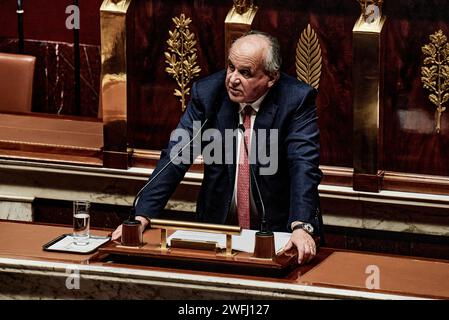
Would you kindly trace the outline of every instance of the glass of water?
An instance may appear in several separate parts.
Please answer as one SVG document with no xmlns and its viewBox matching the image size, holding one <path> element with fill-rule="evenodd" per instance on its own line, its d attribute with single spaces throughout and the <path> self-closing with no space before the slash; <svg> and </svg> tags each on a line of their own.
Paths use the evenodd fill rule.
<svg viewBox="0 0 449 320">
<path fill-rule="evenodd" d="M 86 245 L 89 243 L 90 227 L 90 216 L 89 212 L 90 206 L 90 201 L 73 201 L 73 236 L 75 245 Z"/>
</svg>

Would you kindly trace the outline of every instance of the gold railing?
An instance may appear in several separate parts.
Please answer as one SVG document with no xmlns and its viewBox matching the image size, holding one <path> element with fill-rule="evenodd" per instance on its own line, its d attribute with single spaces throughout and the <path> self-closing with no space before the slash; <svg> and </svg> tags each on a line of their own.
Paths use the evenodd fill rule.
<svg viewBox="0 0 449 320">
<path fill-rule="evenodd" d="M 226 234 L 226 255 L 232 255 L 232 235 L 239 235 L 241 232 L 241 227 L 237 226 L 233 226 L 225 225 L 202 223 L 190 222 L 171 220 L 155 219 L 151 219 L 150 224 L 151 228 L 157 228 L 161 229 L 161 250 L 167 250 L 167 230 L 183 230 L 203 232 L 218 233 L 222 233 Z"/>
</svg>

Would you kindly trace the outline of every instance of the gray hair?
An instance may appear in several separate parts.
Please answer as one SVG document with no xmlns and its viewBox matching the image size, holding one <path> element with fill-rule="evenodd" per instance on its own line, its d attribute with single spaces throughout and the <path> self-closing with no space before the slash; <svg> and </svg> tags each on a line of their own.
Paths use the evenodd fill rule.
<svg viewBox="0 0 449 320">
<path fill-rule="evenodd" d="M 280 46 L 279 42 L 277 38 L 267 33 L 260 31 L 255 30 L 251 30 L 236 40 L 246 37 L 246 36 L 253 35 L 259 36 L 263 38 L 268 42 L 269 46 L 268 51 L 264 59 L 264 67 L 266 72 L 271 75 L 275 75 L 279 73 L 282 61 L 280 50 Z"/>
</svg>

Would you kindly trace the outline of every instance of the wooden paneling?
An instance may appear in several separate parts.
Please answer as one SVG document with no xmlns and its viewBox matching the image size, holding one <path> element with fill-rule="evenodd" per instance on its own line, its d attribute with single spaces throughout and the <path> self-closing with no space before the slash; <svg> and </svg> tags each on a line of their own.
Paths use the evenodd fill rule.
<svg viewBox="0 0 449 320">
<path fill-rule="evenodd" d="M 303 1 L 291 0 L 279 2 L 271 0 L 259 2 L 259 11 L 256 17 L 255 28 L 272 34 L 280 40 L 283 62 L 283 70 L 290 75 L 296 76 L 295 60 L 297 41 L 309 22 L 317 34 L 320 43 L 323 59 L 319 91 L 317 102 L 320 132 L 321 155 L 320 163 L 326 165 L 352 167 L 352 141 L 347 141 L 352 134 L 352 28 L 359 15 L 358 6 L 350 1 L 339 0 L 335 1 Z"/>
<path fill-rule="evenodd" d="M 66 19 L 70 16 L 66 12 L 66 8 L 74 3 L 72 0 L 34 0 L 32 1 L 23 1 L 23 6 L 24 12 L 23 16 L 24 26 L 24 35 L 25 39 L 56 41 L 73 43 L 73 30 L 66 29 Z M 80 15 L 80 42 L 87 44 L 100 45 L 100 39 L 99 9 L 103 0 L 89 0 L 87 1 L 79 1 Z M 17 25 L 17 1 L 0 1 L 0 8 L 1 15 L 0 24 L 0 38 L 18 38 Z"/>
<path fill-rule="evenodd" d="M 449 177 L 443 176 L 422 175 L 414 174 L 403 173 L 393 172 L 385 172 L 382 182 L 381 188 L 385 190 L 398 190 L 408 192 L 418 192 L 440 194 L 449 194 Z"/>
<path fill-rule="evenodd" d="M 421 257 L 443 259 L 449 260 L 449 246 L 447 243 L 447 238 L 437 236 L 421 235 L 406 233 L 380 231 L 352 228 L 346 228 L 326 226 L 325 230 L 326 242 L 326 247 L 350 250 L 407 256 Z"/>
<path fill-rule="evenodd" d="M 172 96 L 177 83 L 164 72 L 166 67 L 164 53 L 167 49 L 166 41 L 169 36 L 168 32 L 174 28 L 174 24 L 171 19 L 183 13 L 194 21 L 190 25 L 190 30 L 196 34 L 198 62 L 202 70 L 201 77 L 224 68 L 224 22 L 229 6 L 221 2 L 211 1 L 204 1 L 192 3 L 192 1 L 140 1 L 135 3 L 135 14 L 134 18 L 135 38 L 128 55 L 128 72 L 130 87 L 128 118 L 129 137 L 130 145 L 135 148 L 160 150 L 166 146 L 171 132 L 176 126 L 182 114 L 181 106 L 177 97 Z"/>
<path fill-rule="evenodd" d="M 0 114 L 0 153 L 2 157 L 10 158 L 29 159 L 45 161 L 54 161 L 66 163 L 101 166 L 102 164 L 102 155 L 101 151 L 103 143 L 102 122 L 70 118 L 62 118 L 54 116 L 24 115 Z"/>
<path fill-rule="evenodd" d="M 421 83 L 422 46 L 430 41 L 428 36 L 440 28 L 449 36 L 449 2 L 416 0 L 411 1 L 388 1 L 384 3 L 384 13 L 387 17 L 385 35 L 384 108 L 381 112 L 379 155 L 380 170 L 387 172 L 383 181 L 372 182 L 382 189 L 448 194 L 447 179 L 449 175 L 449 112 L 443 113 L 441 134 L 434 133 L 434 107 Z M 128 70 L 129 82 L 128 117 L 129 147 L 159 152 L 165 146 L 182 113 L 179 101 L 173 94 L 176 85 L 174 80 L 165 73 L 165 52 L 167 48 L 168 31 L 174 28 L 172 18 L 183 13 L 192 19 L 190 30 L 196 34 L 199 64 L 202 69 L 201 78 L 225 67 L 224 40 L 224 21 L 233 1 L 193 0 L 144 0 L 135 2 L 128 26 Z M 359 5 L 354 1 L 265 0 L 255 2 L 259 7 L 254 23 L 254 28 L 271 33 L 280 39 L 284 72 L 294 76 L 296 47 L 299 36 L 309 22 L 317 33 L 323 56 L 322 74 L 317 102 L 321 140 L 321 165 L 334 169 L 326 171 L 323 183 L 349 186 L 353 184 L 350 176 L 356 151 L 353 147 L 353 82 L 352 29 L 360 13 Z M 36 82 L 33 111 L 72 114 L 73 96 L 73 65 L 72 50 L 73 32 L 65 28 L 66 8 L 72 1 L 37 0 L 25 3 L 25 38 L 38 41 L 26 41 L 25 52 L 37 55 Z M 82 46 L 81 87 L 83 116 L 97 116 L 100 63 L 100 39 L 99 16 L 100 0 L 81 2 L 81 25 L 80 34 Z M 3 1 L 0 5 L 2 16 L 0 23 L 0 51 L 14 52 L 17 45 L 16 3 Z M 143 166 L 154 165 L 155 158 L 135 154 L 130 163 Z"/>
<path fill-rule="evenodd" d="M 421 50 L 422 46 L 430 42 L 429 36 L 441 28 L 449 37 L 449 1 L 386 1 L 385 6 L 385 12 L 388 16 L 386 37 L 385 94 L 384 127 L 384 169 L 390 171 L 449 176 L 449 116 L 447 111 L 442 114 L 442 128 L 440 134 L 435 133 L 435 120 L 434 115 L 436 107 L 428 99 L 429 91 L 423 89 L 421 78 L 421 68 L 424 57 Z"/>
<path fill-rule="evenodd" d="M 128 113 L 130 133 L 130 145 L 137 148 L 159 150 L 165 147 L 171 133 L 182 114 L 180 105 L 173 93 L 176 82 L 165 73 L 164 53 L 167 49 L 168 30 L 173 29 L 172 17 L 184 14 L 192 19 L 191 30 L 197 37 L 199 64 L 202 69 L 201 77 L 221 69 L 225 66 L 224 45 L 224 19 L 233 2 L 200 1 L 169 1 L 147 0 L 135 3 L 135 37 L 129 57 L 131 108 Z M 352 144 L 347 141 L 352 135 L 351 66 L 351 31 L 358 14 L 358 6 L 346 1 L 336 1 L 332 3 L 321 1 L 304 1 L 290 0 L 283 1 L 281 6 L 278 1 L 265 1 L 259 4 L 259 9 L 254 22 L 254 28 L 271 33 L 280 39 L 284 64 L 283 70 L 291 75 L 296 76 L 295 61 L 297 40 L 309 22 L 315 30 L 319 37 L 323 55 L 323 65 L 321 83 L 317 102 L 321 135 L 321 163 L 328 165 L 352 167 Z"/>
</svg>

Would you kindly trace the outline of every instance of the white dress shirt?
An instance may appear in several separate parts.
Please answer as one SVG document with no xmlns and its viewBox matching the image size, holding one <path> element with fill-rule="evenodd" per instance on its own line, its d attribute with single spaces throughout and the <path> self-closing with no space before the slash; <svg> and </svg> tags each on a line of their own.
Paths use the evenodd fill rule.
<svg viewBox="0 0 449 320">
<path fill-rule="evenodd" d="M 247 105 L 251 105 L 253 110 L 251 115 L 250 130 L 252 132 L 255 120 L 258 112 L 262 103 L 268 92 L 267 92 L 257 100 L 251 104 L 247 103 L 239 103 L 239 124 L 243 124 L 243 117 L 242 112 Z M 240 161 L 240 147 L 242 142 L 243 134 L 240 129 L 238 133 L 236 156 L 237 162 L 235 180 L 233 199 L 231 205 L 235 211 L 237 204 L 237 186 L 239 173 L 238 170 L 239 169 L 238 165 Z M 253 194 L 251 190 L 251 184 L 250 187 L 250 196 L 251 202 L 250 207 L 251 211 L 257 210 L 255 204 L 253 197 Z M 249 142 L 248 151 L 252 150 L 251 149 L 251 143 L 252 133 L 249 138 Z M 295 221 L 291 223 L 291 227 L 295 227 L 294 226 L 301 221 Z M 250 171 L 250 178 L 252 175 Z M 250 158 L 248 155 L 248 159 Z"/>
<path fill-rule="evenodd" d="M 242 112 L 246 105 L 251 105 L 252 109 L 253 109 L 250 120 L 251 120 L 250 125 L 250 132 L 252 132 L 255 120 L 258 112 L 262 103 L 268 92 L 267 92 L 253 103 L 239 103 L 239 124 L 243 124 L 243 117 Z M 243 133 L 239 129 L 238 135 L 236 152 L 237 152 L 236 158 L 237 162 L 235 180 L 233 200 L 233 204 L 236 205 L 237 203 L 237 185 L 239 172 L 238 171 L 239 168 L 238 165 L 240 162 L 240 149 L 243 137 Z M 251 209 L 255 209 L 254 204 L 252 197 L 252 192 L 250 193 L 251 203 Z M 251 143 L 252 133 L 249 138 L 248 153 L 251 149 Z M 248 160 L 250 158 L 248 155 Z M 251 177 L 251 172 L 250 175 Z"/>
</svg>

